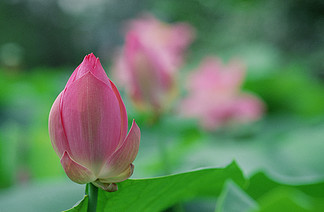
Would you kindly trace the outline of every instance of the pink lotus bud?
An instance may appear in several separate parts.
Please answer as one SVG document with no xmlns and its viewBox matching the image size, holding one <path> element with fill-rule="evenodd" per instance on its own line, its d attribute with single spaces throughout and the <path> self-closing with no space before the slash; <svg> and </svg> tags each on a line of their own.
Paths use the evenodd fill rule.
<svg viewBox="0 0 324 212">
<path fill-rule="evenodd" d="M 203 127 L 209 130 L 215 129 L 233 122 L 236 123 L 243 123 L 253 121 L 260 118 L 264 110 L 264 105 L 262 101 L 254 95 L 245 93 L 241 91 L 241 85 L 244 79 L 244 75 L 245 73 L 243 65 L 237 62 L 231 62 L 229 65 L 225 66 L 216 58 L 207 58 L 202 63 L 200 67 L 189 77 L 188 86 L 189 96 L 181 102 L 180 109 L 182 114 L 187 117 L 197 118 Z"/>
<path fill-rule="evenodd" d="M 175 79 L 180 66 L 182 62 L 185 49 L 193 39 L 193 31 L 187 24 L 180 24 L 170 25 L 161 22 L 151 16 L 147 16 L 133 21 L 128 25 L 125 44 L 122 52 L 116 60 L 114 71 L 120 83 L 125 86 L 127 91 L 133 102 L 140 109 L 158 112 L 165 109 L 174 98 L 177 90 Z"/>
<path fill-rule="evenodd" d="M 132 164 L 137 154 L 140 140 L 140 130 L 134 120 L 127 136 L 128 124 L 126 109 L 117 89 L 107 76 L 98 59 L 92 53 L 85 57 L 83 61 L 75 70 L 68 81 L 64 89 L 58 96 L 52 106 L 49 117 L 49 132 L 51 141 L 55 151 L 61 159 L 61 163 L 68 177 L 74 182 L 82 184 L 91 182 L 99 187 L 108 190 L 113 187 L 109 184 L 122 181 L 127 179 L 132 175 L 134 166 Z"/>
</svg>

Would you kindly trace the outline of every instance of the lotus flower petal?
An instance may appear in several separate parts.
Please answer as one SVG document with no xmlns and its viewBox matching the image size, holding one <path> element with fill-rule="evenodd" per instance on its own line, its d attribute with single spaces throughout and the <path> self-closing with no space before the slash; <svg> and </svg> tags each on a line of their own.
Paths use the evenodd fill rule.
<svg viewBox="0 0 324 212">
<path fill-rule="evenodd" d="M 93 166 L 94 169 L 99 169 L 105 159 L 113 153 L 118 146 L 119 142 L 121 127 L 121 119 L 119 103 L 112 89 L 109 88 L 106 84 L 99 80 L 90 72 L 71 84 L 64 93 L 62 109 L 63 123 L 65 127 L 67 137 L 71 151 L 70 153 L 75 160 Z"/>
<path fill-rule="evenodd" d="M 68 152 L 65 151 L 61 159 L 61 163 L 66 173 L 71 180 L 80 184 L 84 184 L 85 183 L 94 181 L 96 178 L 96 176 L 87 168 L 74 161 L 69 155 Z"/>
<path fill-rule="evenodd" d="M 84 75 L 88 73 L 89 71 L 96 77 L 110 87 L 110 81 L 105 72 L 100 62 L 99 58 L 96 58 L 92 53 L 88 55 L 87 55 L 84 60 L 80 66 L 79 70 L 77 72 L 75 79 L 76 80 L 80 78 Z"/>
<path fill-rule="evenodd" d="M 261 116 L 264 111 L 265 106 L 263 102 L 257 97 L 251 94 L 249 94 L 245 93 L 238 97 L 234 105 L 234 115 L 238 121 L 243 122 L 247 122 L 252 120 L 256 120 Z"/>
<path fill-rule="evenodd" d="M 138 152 L 140 139 L 140 132 L 139 128 L 135 122 L 134 120 L 133 123 L 129 133 L 124 142 L 114 154 L 110 157 L 105 165 L 102 169 L 99 175 L 100 180 L 101 179 L 106 179 L 111 178 L 115 176 L 118 176 L 125 171 L 134 160 Z"/>
<path fill-rule="evenodd" d="M 120 142 L 118 143 L 122 143 L 124 140 L 127 134 L 128 126 L 128 119 L 126 109 L 124 104 L 121 98 L 120 94 L 118 90 L 114 84 L 114 83 L 110 81 L 112 89 L 119 103 L 121 119 L 121 127 Z"/>
<path fill-rule="evenodd" d="M 134 166 L 133 164 L 129 164 L 127 168 L 118 175 L 114 176 L 113 175 L 109 177 L 101 179 L 100 177 L 99 180 L 99 181 L 103 183 L 115 183 L 123 181 L 127 179 L 133 174 Z"/>
<path fill-rule="evenodd" d="M 62 91 L 58 96 L 54 102 L 50 112 L 49 121 L 49 133 L 52 145 L 55 151 L 60 158 L 65 151 L 70 151 L 70 149 L 67 140 L 64 127 L 63 127 L 61 115 L 60 106 L 62 95 Z"/>
<path fill-rule="evenodd" d="M 255 121 L 261 117 L 264 110 L 264 105 L 260 99 L 253 95 L 241 91 L 241 85 L 244 79 L 245 73 L 244 66 L 240 63 L 236 61 L 232 62 L 228 65 L 224 66 L 218 58 L 210 57 L 204 59 L 199 67 L 189 78 L 187 87 L 189 92 L 188 97 L 183 100 L 180 105 L 180 111 L 184 116 L 198 119 L 203 128 L 209 130 L 213 130 L 231 123 L 239 123 Z"/>
</svg>

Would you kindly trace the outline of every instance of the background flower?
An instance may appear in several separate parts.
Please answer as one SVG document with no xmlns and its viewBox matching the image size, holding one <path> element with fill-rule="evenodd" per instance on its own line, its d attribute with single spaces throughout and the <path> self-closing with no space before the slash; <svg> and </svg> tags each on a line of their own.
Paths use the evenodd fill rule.
<svg viewBox="0 0 324 212">
<path fill-rule="evenodd" d="M 223 65 L 219 59 L 210 57 L 205 59 L 194 73 L 189 77 L 187 86 L 188 92 L 188 96 L 180 103 L 180 111 L 184 116 L 197 118 L 203 127 L 210 130 L 215 129 L 230 123 L 243 123 L 257 120 L 261 117 L 265 106 L 259 98 L 252 94 L 241 91 L 241 86 L 245 77 L 245 73 L 243 65 L 237 62 L 233 61 L 226 66 Z"/>
<path fill-rule="evenodd" d="M 179 68 L 183 62 L 184 52 L 193 39 L 193 31 L 191 27 L 186 24 L 181 23 L 170 25 L 162 22 L 149 15 L 143 17 L 132 21 L 128 24 L 125 43 L 123 49 L 116 59 L 114 71 L 117 79 L 126 89 L 133 102 L 138 109 L 154 111 L 159 113 L 165 109 L 175 97 L 177 92 L 176 78 Z"/>
</svg>

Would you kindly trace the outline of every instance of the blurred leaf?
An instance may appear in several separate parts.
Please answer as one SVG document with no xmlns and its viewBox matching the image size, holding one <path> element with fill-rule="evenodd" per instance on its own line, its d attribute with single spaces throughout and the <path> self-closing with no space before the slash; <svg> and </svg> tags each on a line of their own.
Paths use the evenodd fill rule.
<svg viewBox="0 0 324 212">
<path fill-rule="evenodd" d="M 246 191 L 252 198 L 257 199 L 261 197 L 266 193 L 272 190 L 280 187 L 289 189 L 293 188 L 298 190 L 306 194 L 315 198 L 324 198 L 324 183 L 323 179 L 317 182 L 300 183 L 296 184 L 291 183 L 283 182 L 279 179 L 276 180 L 276 181 L 267 176 L 266 174 L 262 172 L 258 172 L 250 178 L 248 188 L 247 186 Z"/>
<path fill-rule="evenodd" d="M 315 182 L 324 178 L 324 167 L 321 162 L 324 149 L 324 125 L 322 121 L 318 123 L 304 123 L 297 120 L 291 121 L 286 117 L 274 121 L 268 120 L 259 124 L 259 132 L 248 139 L 235 137 L 230 133 L 226 134 L 214 133 L 198 141 L 196 147 L 189 150 L 182 160 L 183 164 L 180 168 L 182 171 L 202 167 L 222 166 L 234 160 L 239 164 L 244 174 L 250 176 L 259 170 L 263 170 L 274 178 L 288 183 L 305 182 Z"/>
<path fill-rule="evenodd" d="M 323 97 L 324 87 L 316 78 L 310 76 L 304 68 L 295 64 L 293 64 L 276 72 L 268 77 L 261 80 L 250 81 L 246 83 L 245 87 L 260 95 L 260 96 L 267 104 L 269 112 L 282 112 L 297 115 L 303 117 L 312 117 L 318 115 L 324 115 L 324 95 Z"/>
<path fill-rule="evenodd" d="M 279 179 L 275 181 L 260 171 L 250 178 L 249 185 L 246 190 L 247 193 L 256 200 L 258 201 L 260 207 L 260 211 L 314 211 L 314 212 L 323 210 L 324 206 L 324 180 L 316 182 L 302 183 L 297 184 L 282 182 Z"/>
<path fill-rule="evenodd" d="M 256 211 L 261 212 L 270 212 L 274 211 L 279 212 L 284 212 L 289 211 L 300 212 L 319 211 L 317 210 L 312 209 L 312 202 L 311 202 L 309 197 L 308 197 L 304 194 L 298 191 L 293 189 L 283 188 L 279 188 L 271 191 L 265 194 L 259 201 L 260 205 L 260 209 Z"/>
<path fill-rule="evenodd" d="M 238 186 L 233 182 L 230 180 L 228 181 L 227 181 L 223 191 L 222 192 L 217 202 L 216 212 L 242 212 L 249 211 L 253 209 L 257 209 L 258 207 L 257 203 L 247 194 Z"/>
</svg>

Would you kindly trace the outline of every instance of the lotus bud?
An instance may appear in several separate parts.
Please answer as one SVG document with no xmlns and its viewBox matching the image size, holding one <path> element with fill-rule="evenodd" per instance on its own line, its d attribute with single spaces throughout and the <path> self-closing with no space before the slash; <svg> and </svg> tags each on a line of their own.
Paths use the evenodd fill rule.
<svg viewBox="0 0 324 212">
<path fill-rule="evenodd" d="M 118 190 L 115 183 L 123 181 L 127 179 L 132 175 L 134 167 L 132 163 L 135 159 L 138 152 L 140 140 L 140 130 L 134 120 L 127 136 L 128 125 L 127 114 L 124 104 L 116 87 L 107 76 L 99 60 L 92 53 L 85 57 L 83 61 L 75 70 L 69 79 L 65 87 L 53 103 L 49 116 L 49 133 L 52 145 L 55 151 L 60 158 L 61 163 L 68 177 L 73 181 L 80 184 L 91 183 L 105 190 L 110 191 Z"/>
<path fill-rule="evenodd" d="M 176 81 L 178 70 L 182 63 L 184 52 L 187 47 L 191 42 L 193 38 L 193 31 L 190 26 L 182 23 L 171 25 L 162 22 L 151 16 L 147 16 L 133 21 L 128 25 L 125 42 L 122 52 L 116 57 L 114 72 L 119 83 L 125 87 L 127 92 L 137 109 L 144 111 L 152 111 L 155 113 L 163 112 L 175 98 L 177 93 L 177 88 Z"/>
<path fill-rule="evenodd" d="M 185 116 L 198 119 L 203 128 L 208 130 L 212 130 L 234 123 L 245 123 L 257 120 L 262 116 L 264 109 L 264 104 L 256 95 L 241 91 L 241 86 L 244 80 L 245 74 L 245 70 L 243 65 L 236 61 L 232 61 L 229 65 L 224 66 L 218 58 L 207 58 L 202 63 L 198 69 L 189 76 L 187 85 L 188 95 L 180 104 L 180 113 Z"/>
</svg>

